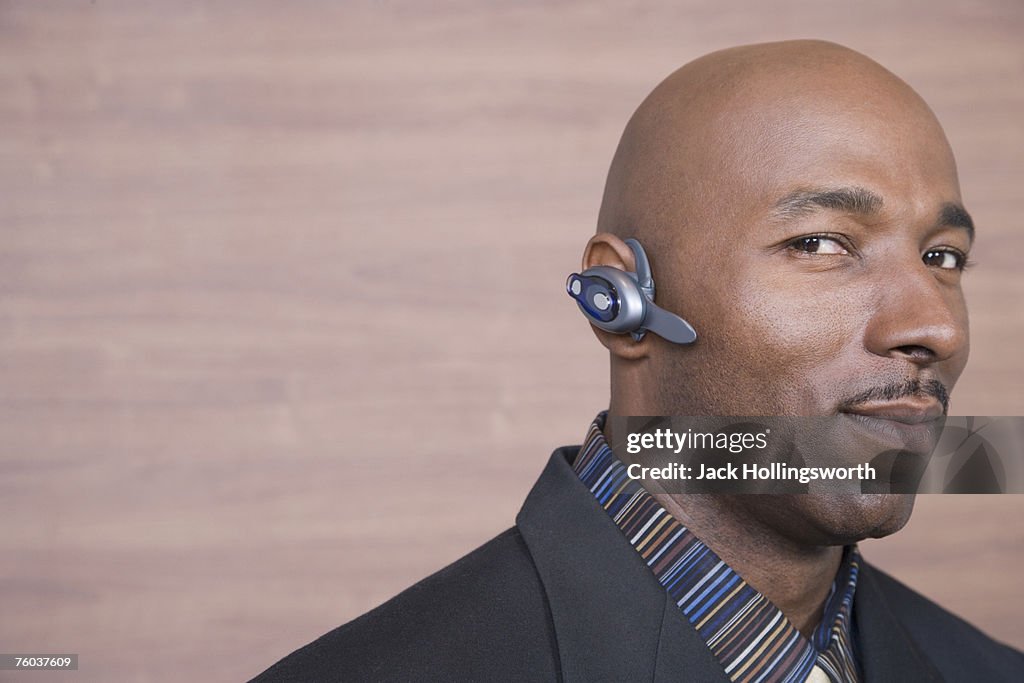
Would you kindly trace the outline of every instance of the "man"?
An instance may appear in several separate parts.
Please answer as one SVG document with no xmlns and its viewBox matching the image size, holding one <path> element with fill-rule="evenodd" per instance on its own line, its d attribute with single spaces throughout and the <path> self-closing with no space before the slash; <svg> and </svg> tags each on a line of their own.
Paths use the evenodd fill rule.
<svg viewBox="0 0 1024 683">
<path fill-rule="evenodd" d="M 847 416 L 863 418 L 881 433 L 939 417 L 968 357 L 967 313 L 960 280 L 975 230 L 961 202 L 952 152 L 931 110 L 909 86 L 871 60 L 842 46 L 814 41 L 794 41 L 723 50 L 689 63 L 660 84 L 633 114 L 612 163 L 595 235 L 586 247 L 582 266 L 637 270 L 636 253 L 624 240 L 634 238 L 645 248 L 658 283 L 657 305 L 685 317 L 699 333 L 695 344 L 673 344 L 657 334 L 629 335 L 594 329 L 611 358 L 611 415 L 704 415 Z M 891 534 L 906 524 L 914 500 L 910 495 L 815 494 L 780 496 L 674 494 L 648 489 L 622 475 L 603 413 L 589 429 L 583 448 L 559 448 L 524 504 L 514 528 L 380 607 L 286 657 L 256 680 L 875 681 L 1024 680 L 1024 659 L 859 559 L 857 541 Z"/>
</svg>

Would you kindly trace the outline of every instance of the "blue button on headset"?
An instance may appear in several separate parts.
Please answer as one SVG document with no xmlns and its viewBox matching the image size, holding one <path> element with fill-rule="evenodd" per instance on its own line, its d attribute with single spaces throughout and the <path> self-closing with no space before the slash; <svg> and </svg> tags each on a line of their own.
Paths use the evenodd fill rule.
<svg viewBox="0 0 1024 683">
<path fill-rule="evenodd" d="M 613 285 L 605 279 L 595 276 L 571 274 L 567 282 L 567 291 L 578 303 L 584 310 L 587 315 L 605 323 L 612 321 L 618 315 L 619 309 L 618 295 Z"/>
</svg>

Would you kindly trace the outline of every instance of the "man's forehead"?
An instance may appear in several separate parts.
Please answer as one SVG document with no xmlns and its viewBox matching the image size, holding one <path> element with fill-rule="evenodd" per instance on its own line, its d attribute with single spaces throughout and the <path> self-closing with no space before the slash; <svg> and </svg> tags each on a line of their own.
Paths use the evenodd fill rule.
<svg viewBox="0 0 1024 683">
<path fill-rule="evenodd" d="M 860 107 L 837 101 L 803 108 L 790 100 L 754 110 L 726 112 L 709 127 L 700 152 L 694 157 L 723 188 L 713 200 L 748 204 L 746 210 L 759 213 L 768 208 L 784 218 L 819 210 L 842 211 L 868 217 L 904 213 L 944 215 L 962 226 L 963 211 L 954 157 L 939 124 L 927 107 L 910 105 L 898 100 L 884 100 Z"/>
<path fill-rule="evenodd" d="M 927 105 L 911 91 L 894 86 L 846 90 L 839 94 L 829 89 L 789 84 L 776 89 L 734 92 L 731 96 L 709 96 L 705 102 L 677 105 L 678 101 L 666 103 L 667 110 L 647 117 L 651 131 L 659 131 L 634 163 L 671 169 L 681 176 L 702 176 L 713 182 L 761 191 L 787 188 L 797 185 L 830 183 L 865 184 L 869 177 L 907 195 L 923 186 L 943 186 L 940 191 L 958 194 L 955 161 L 940 125 Z"/>
</svg>

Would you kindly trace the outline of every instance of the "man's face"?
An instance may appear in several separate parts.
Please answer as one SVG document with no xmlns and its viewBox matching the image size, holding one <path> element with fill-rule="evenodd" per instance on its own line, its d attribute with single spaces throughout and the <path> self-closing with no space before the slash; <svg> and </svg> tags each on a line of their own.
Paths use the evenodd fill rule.
<svg viewBox="0 0 1024 683">
<path fill-rule="evenodd" d="M 683 230 L 655 268 L 661 305 L 678 311 L 698 329 L 700 344 L 687 350 L 661 343 L 651 358 L 665 414 L 758 415 L 838 415 L 837 447 L 854 443 L 877 452 L 920 439 L 927 421 L 944 413 L 946 396 L 964 369 L 968 355 L 968 318 L 961 285 L 963 263 L 972 243 L 968 217 L 962 210 L 954 160 L 939 126 L 921 104 L 900 91 L 882 92 L 875 99 L 853 100 L 840 88 L 765 100 L 759 105 L 725 113 L 693 156 L 706 170 L 700 191 L 690 194 L 688 220 L 708 228 Z M 796 495 L 768 514 L 798 519 L 794 533 L 830 541 L 891 533 L 908 519 L 913 500 L 904 496 L 865 496 L 843 501 Z M 752 497 L 737 504 L 758 506 Z"/>
</svg>

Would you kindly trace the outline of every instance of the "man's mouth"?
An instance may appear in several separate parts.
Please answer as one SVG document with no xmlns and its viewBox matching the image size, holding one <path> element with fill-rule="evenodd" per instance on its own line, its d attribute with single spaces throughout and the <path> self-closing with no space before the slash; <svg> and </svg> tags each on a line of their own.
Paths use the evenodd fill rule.
<svg viewBox="0 0 1024 683">
<path fill-rule="evenodd" d="M 872 433 L 890 447 L 902 449 L 918 453 L 930 453 L 937 443 L 942 430 L 944 411 L 941 403 L 932 399 L 908 399 L 893 401 L 882 401 L 860 404 L 843 409 L 841 413 L 862 429 Z"/>
</svg>

